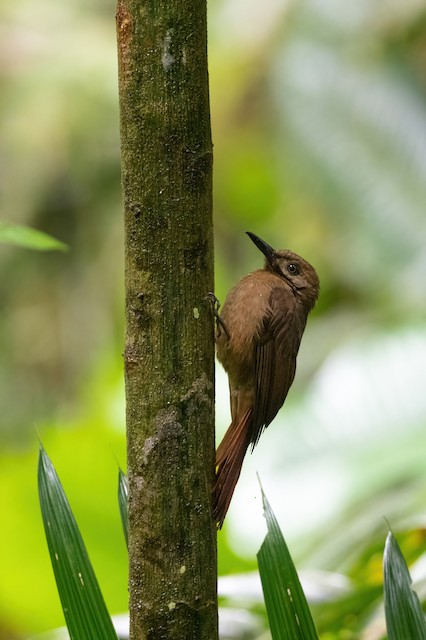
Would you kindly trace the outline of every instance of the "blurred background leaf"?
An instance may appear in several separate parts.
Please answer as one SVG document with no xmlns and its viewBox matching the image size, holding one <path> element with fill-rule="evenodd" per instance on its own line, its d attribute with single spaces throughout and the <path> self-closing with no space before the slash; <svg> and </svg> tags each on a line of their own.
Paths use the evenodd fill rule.
<svg viewBox="0 0 426 640">
<path fill-rule="evenodd" d="M 31 228 L 0 221 L 0 244 L 9 244 L 42 251 L 56 250 L 65 251 L 67 248 L 65 244 L 42 232 Z"/>
<path fill-rule="evenodd" d="M 426 218 L 423 210 L 426 194 L 426 13 L 421 0 L 362 0 L 343 7 L 335 0 L 211 0 L 209 42 L 212 118 L 215 157 L 216 294 L 221 301 L 239 276 L 260 266 L 258 253 L 242 232 L 252 230 L 272 245 L 294 249 L 315 265 L 321 278 L 321 296 L 303 338 L 296 379 L 285 406 L 246 462 L 225 525 L 219 536 L 220 573 L 243 590 L 241 573 L 256 571 L 255 555 L 266 533 L 255 471 L 260 475 L 279 522 L 285 523 L 286 536 L 322 638 L 384 638 L 381 602 L 381 565 L 385 514 L 392 523 L 423 603 L 425 538 L 424 505 L 426 428 L 425 378 Z M 34 478 L 37 445 L 34 422 L 58 466 L 111 613 L 125 612 L 127 604 L 126 552 L 116 505 L 115 456 L 125 461 L 124 404 L 122 373 L 123 325 L 123 242 L 120 182 L 114 3 L 26 1 L 1 5 L 0 74 L 0 219 L 41 230 L 69 246 L 69 253 L 21 251 L 0 245 L 0 407 L 0 496 L 3 504 L 0 600 L 0 637 L 18 638 L 59 625 L 62 619 L 40 522 Z M 227 379 L 217 367 L 217 422 L 219 439 L 230 421 Z M 265 620 L 261 596 L 253 605 L 254 614 Z M 323 576 L 336 581 L 332 593 Z M 74 469 L 74 456 L 79 455 L 79 474 Z M 37 574 L 38 590 L 29 588 Z M 336 621 L 341 608 L 345 620 Z"/>
</svg>

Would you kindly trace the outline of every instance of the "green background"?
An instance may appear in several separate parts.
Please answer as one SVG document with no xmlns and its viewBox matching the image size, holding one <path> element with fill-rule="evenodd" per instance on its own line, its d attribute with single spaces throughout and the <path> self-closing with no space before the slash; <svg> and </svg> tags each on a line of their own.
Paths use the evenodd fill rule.
<svg viewBox="0 0 426 640">
<path fill-rule="evenodd" d="M 291 248 L 314 264 L 321 278 L 321 296 L 304 336 L 294 385 L 285 406 L 245 465 L 224 529 L 219 535 L 220 573 L 231 574 L 256 569 L 255 555 L 265 534 L 257 470 L 299 568 L 326 571 L 352 581 L 353 599 L 347 606 L 318 605 L 317 620 L 323 638 L 358 638 L 373 620 L 378 626 L 369 638 L 382 638 L 382 614 L 373 607 L 381 582 L 381 557 L 387 528 L 382 516 L 388 516 L 408 560 L 416 559 L 423 551 L 425 535 L 426 357 L 425 301 L 426 297 L 426 14 L 421 2 L 365 1 L 342 5 L 336 1 L 212 0 L 209 4 L 209 46 L 213 141 L 217 296 L 223 300 L 229 287 L 244 273 L 261 266 L 261 256 L 243 232 L 250 229 L 276 248 Z M 56 467 L 78 521 L 111 614 L 125 611 L 127 604 L 126 552 L 117 507 L 117 463 L 125 466 L 124 397 L 121 354 L 123 347 L 123 229 L 121 207 L 114 4 L 23 0 L 1 5 L 2 35 L 0 46 L 0 219 L 45 231 L 68 245 L 68 252 L 37 252 L 6 245 L 0 245 L 0 496 L 1 500 L 0 595 L 0 639 L 22 638 L 64 624 L 38 507 L 36 473 L 39 435 Z M 218 366 L 217 402 L 219 438 L 229 419 L 227 381 Z M 324 584 L 311 574 L 311 584 L 324 595 Z M 426 578 L 420 564 L 417 580 Z"/>
</svg>

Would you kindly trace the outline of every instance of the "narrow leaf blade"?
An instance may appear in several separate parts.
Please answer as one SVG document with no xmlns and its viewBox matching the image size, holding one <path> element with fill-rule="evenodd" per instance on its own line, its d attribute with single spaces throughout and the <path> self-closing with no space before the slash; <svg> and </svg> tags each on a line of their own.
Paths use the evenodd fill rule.
<svg viewBox="0 0 426 640">
<path fill-rule="evenodd" d="M 318 640 L 318 635 L 296 570 L 278 523 L 262 489 L 263 506 L 268 528 L 268 532 L 257 556 L 264 597 L 273 640 Z"/>
<path fill-rule="evenodd" d="M 118 484 L 118 497 L 119 507 L 122 525 L 126 543 L 128 548 L 128 484 L 127 477 L 119 467 Z"/>
<path fill-rule="evenodd" d="M 397 541 L 390 530 L 386 539 L 384 555 L 384 591 L 385 613 L 388 635 L 388 640 L 400 640 L 404 638 L 414 638 L 418 640 L 426 640 L 426 624 L 424 615 L 417 595 L 412 588 L 412 580 L 408 568 Z"/>
<path fill-rule="evenodd" d="M 0 221 L 0 243 L 5 244 L 9 244 L 41 251 L 57 250 L 64 251 L 68 249 L 67 245 L 47 234 L 38 230 L 29 227 L 17 225 L 2 221 Z"/>
<path fill-rule="evenodd" d="M 42 446 L 39 455 L 38 474 L 39 496 L 44 526 L 52 564 L 64 614 L 71 639 L 80 640 L 117 640 L 117 636 L 105 604 L 82 538 L 63 489 L 55 470 Z"/>
</svg>

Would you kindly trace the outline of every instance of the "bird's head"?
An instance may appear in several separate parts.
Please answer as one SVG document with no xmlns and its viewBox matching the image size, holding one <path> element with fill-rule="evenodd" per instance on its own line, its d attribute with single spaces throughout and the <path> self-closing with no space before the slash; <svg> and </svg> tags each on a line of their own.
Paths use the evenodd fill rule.
<svg viewBox="0 0 426 640">
<path fill-rule="evenodd" d="M 307 261 L 297 254 L 289 250 L 275 250 L 269 245 L 253 233 L 249 232 L 246 233 L 265 256 L 265 269 L 272 272 L 285 279 L 298 297 L 308 305 L 311 310 L 314 306 L 319 294 L 319 278 L 314 268 Z"/>
</svg>

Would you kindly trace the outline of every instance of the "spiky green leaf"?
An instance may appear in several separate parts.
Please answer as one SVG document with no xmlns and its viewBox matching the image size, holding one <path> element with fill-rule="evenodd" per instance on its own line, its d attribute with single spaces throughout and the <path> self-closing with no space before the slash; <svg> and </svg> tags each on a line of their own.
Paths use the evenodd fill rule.
<svg viewBox="0 0 426 640">
<path fill-rule="evenodd" d="M 318 640 L 318 635 L 302 588 L 293 562 L 278 523 L 266 497 L 262 490 L 264 512 L 268 528 L 268 533 L 257 555 L 259 570 L 271 632 L 273 640 Z"/>
<path fill-rule="evenodd" d="M 117 640 L 117 636 L 105 604 L 82 538 L 61 484 L 53 465 L 45 451 L 41 445 L 39 455 L 38 476 L 39 495 L 44 527 L 58 590 L 71 640 Z"/>
<path fill-rule="evenodd" d="M 397 542 L 390 530 L 385 543 L 384 560 L 384 584 L 385 612 L 388 635 L 388 640 L 402 640 L 410 638 L 418 640 L 426 640 L 426 626 L 424 614 L 417 595 L 412 588 L 412 580 L 407 565 Z"/>
</svg>

